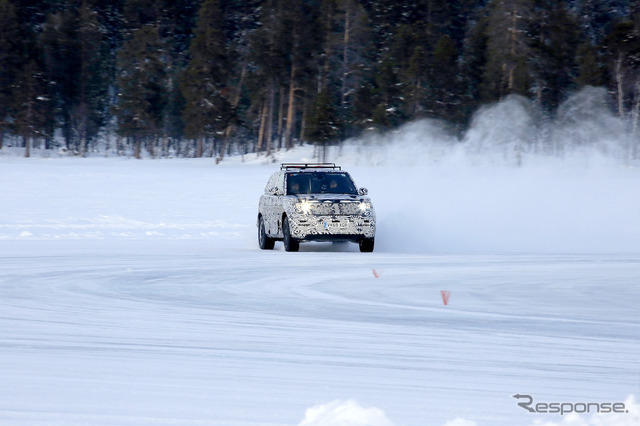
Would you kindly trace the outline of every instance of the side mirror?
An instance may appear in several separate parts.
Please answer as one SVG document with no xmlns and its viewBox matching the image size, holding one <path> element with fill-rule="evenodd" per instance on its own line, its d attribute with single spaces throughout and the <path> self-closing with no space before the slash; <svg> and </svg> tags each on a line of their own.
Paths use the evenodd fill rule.
<svg viewBox="0 0 640 426">
<path fill-rule="evenodd" d="M 270 195 L 278 195 L 278 191 L 277 187 L 273 187 L 271 188 L 266 192 Z"/>
<path fill-rule="evenodd" d="M 362 196 L 366 196 L 368 193 L 368 189 L 366 188 L 361 188 L 358 190 L 358 194 Z"/>
</svg>

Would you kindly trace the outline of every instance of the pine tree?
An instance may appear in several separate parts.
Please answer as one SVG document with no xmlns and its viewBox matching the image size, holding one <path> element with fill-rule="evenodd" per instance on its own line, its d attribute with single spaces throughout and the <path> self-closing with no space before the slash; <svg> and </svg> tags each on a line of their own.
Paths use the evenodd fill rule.
<svg viewBox="0 0 640 426">
<path fill-rule="evenodd" d="M 125 42 L 118 56 L 119 61 L 119 72 L 116 83 L 118 91 L 118 98 L 115 110 L 118 121 L 118 134 L 132 138 L 134 142 L 134 156 L 140 159 L 142 143 L 155 143 L 163 130 L 163 120 L 168 94 L 165 64 L 162 59 L 165 52 L 156 26 L 149 24 L 136 31 L 131 39 Z"/>
<path fill-rule="evenodd" d="M 275 104 L 275 99 L 279 86 L 284 85 L 288 74 L 291 72 L 291 59 L 292 41 L 285 20 L 285 6 L 282 0 L 273 0 L 263 2 L 259 19 L 260 26 L 249 34 L 249 43 L 247 59 L 251 73 L 248 79 L 251 95 L 252 109 L 256 111 L 256 122 L 259 127 L 257 134 L 258 138 L 256 150 L 259 156 L 262 152 L 270 153 L 273 134 L 273 120 Z"/>
<path fill-rule="evenodd" d="M 578 74 L 576 78 L 577 87 L 580 88 L 587 86 L 603 86 L 605 80 L 602 62 L 599 58 L 596 48 L 592 46 L 590 41 L 584 41 L 578 48 L 576 58 L 578 69 Z"/>
<path fill-rule="evenodd" d="M 22 59 L 21 55 L 20 30 L 18 23 L 16 10 L 12 3 L 8 0 L 0 0 L 0 106 L 0 149 L 2 149 L 4 140 L 4 135 L 9 128 L 11 120 L 12 96 L 12 87 L 17 78 Z"/>
<path fill-rule="evenodd" d="M 157 25 L 160 21 L 164 8 L 164 1 L 157 2 L 156 0 L 125 0 L 122 13 L 123 17 L 123 29 L 126 37 L 130 37 L 136 30 L 147 25 Z"/>
<path fill-rule="evenodd" d="M 327 89 L 325 89 L 317 96 L 313 105 L 312 110 L 309 116 L 309 128 L 307 134 L 309 140 L 324 145 L 336 142 L 340 134 L 338 118 L 335 106 L 335 102 L 331 97 Z"/>
<path fill-rule="evenodd" d="M 189 50 L 190 61 L 182 77 L 181 88 L 186 102 L 183 117 L 186 124 L 184 135 L 197 140 L 196 157 L 201 157 L 203 153 L 203 139 L 208 136 L 215 136 L 223 131 L 233 118 L 233 110 L 228 98 L 230 92 L 227 87 L 229 60 L 227 52 L 227 43 L 223 29 L 224 25 L 224 16 L 220 4 L 220 0 L 205 0 L 200 9 L 195 34 Z"/>
<path fill-rule="evenodd" d="M 450 0 L 419 0 L 412 2 L 373 0 L 0 0 L 0 141 L 11 132 L 32 142 L 50 141 L 55 131 L 63 135 L 69 147 L 83 154 L 115 115 L 119 134 L 136 143 L 136 156 L 145 142 L 151 151 L 161 139 L 165 154 L 171 141 L 186 137 L 197 140 L 195 154 L 224 151 L 224 141 L 247 139 L 245 150 L 257 140 L 257 150 L 269 153 L 272 148 L 292 145 L 306 135 L 312 140 L 337 130 L 340 139 L 371 127 L 392 128 L 417 117 L 437 117 L 463 124 L 483 102 L 492 102 L 514 92 L 536 101 L 550 116 L 571 91 L 586 85 L 607 86 L 622 116 L 631 117 L 633 130 L 640 126 L 640 5 L 626 0 Z"/>
<path fill-rule="evenodd" d="M 47 75 L 52 84 L 53 95 L 67 146 L 81 155 L 85 154 L 88 144 L 97 134 L 106 121 L 108 88 L 110 80 L 108 60 L 109 56 L 108 45 L 103 39 L 104 30 L 98 19 L 97 13 L 90 8 L 85 0 L 76 8 L 49 15 L 40 39 L 45 52 Z"/>
<path fill-rule="evenodd" d="M 14 120 L 12 124 L 14 133 L 22 138 L 25 148 L 25 157 L 30 157 L 31 147 L 35 140 L 49 136 L 50 132 L 50 111 L 49 107 L 50 101 L 46 79 L 42 68 L 43 67 L 33 60 L 26 64 L 20 72 L 18 77 L 13 87 L 13 100 L 15 113 Z"/>
<path fill-rule="evenodd" d="M 339 24 L 337 28 L 337 43 L 335 51 L 337 56 L 335 62 L 340 65 L 334 68 L 337 72 L 337 79 L 339 86 L 339 98 L 340 116 L 343 123 L 350 122 L 353 118 L 353 101 L 356 90 L 363 85 L 367 73 L 367 69 L 371 67 L 373 46 L 371 42 L 371 31 L 365 9 L 354 0 L 343 0 L 338 3 L 338 14 Z"/>
<path fill-rule="evenodd" d="M 311 88 L 315 82 L 313 76 L 317 70 L 314 66 L 322 48 L 322 39 L 327 37 L 319 23 L 318 10 L 311 1 L 285 0 L 285 25 L 290 29 L 289 34 L 291 42 L 291 49 L 289 55 L 289 61 L 290 65 L 287 104 L 287 118 L 284 137 L 286 149 L 293 147 L 293 135 L 296 119 L 296 112 L 299 108 L 296 104 L 296 92 L 300 90 L 306 99 L 312 99 L 313 92 Z M 304 106 L 301 112 L 305 113 Z M 323 35 L 318 37 L 319 33 Z"/>
<path fill-rule="evenodd" d="M 373 117 L 376 106 L 376 101 L 375 90 L 372 83 L 365 83 L 356 90 L 353 95 L 352 118 L 351 124 L 356 132 L 369 129 L 373 126 Z"/>
<path fill-rule="evenodd" d="M 533 14 L 533 0 L 492 0 L 488 6 L 487 47 L 487 63 L 483 83 L 483 98 L 487 101 L 494 101 L 512 93 L 528 96 L 532 81 L 532 71 L 530 67 L 531 51 L 529 33 L 530 24 Z"/>
<path fill-rule="evenodd" d="M 319 10 L 312 1 L 280 0 L 264 1 L 260 20 L 261 26 L 251 33 L 249 63 L 252 70 L 249 83 L 253 88 L 253 102 L 258 113 L 259 128 L 257 151 L 270 153 L 276 129 L 282 127 L 274 122 L 278 105 L 286 106 L 286 120 L 284 128 L 284 144 L 286 148 L 292 147 L 297 129 L 302 133 L 306 103 L 318 92 L 322 78 L 317 74 L 318 64 L 317 60 L 325 35 L 320 24 Z M 278 96 L 286 97 L 282 102 L 275 102 Z"/>
<path fill-rule="evenodd" d="M 394 62 L 391 57 L 384 57 L 376 69 L 375 78 L 375 92 L 377 103 L 374 108 L 372 119 L 373 124 L 379 128 L 383 129 L 392 128 L 397 126 L 404 121 L 403 109 L 404 99 L 402 95 L 402 83 L 394 66 Z"/>
<path fill-rule="evenodd" d="M 461 90 L 460 101 L 463 105 L 459 108 L 462 116 L 468 119 L 473 113 L 482 103 L 484 79 L 487 74 L 487 68 L 488 18 L 481 14 L 470 27 L 465 38 L 460 62 Z"/>
<path fill-rule="evenodd" d="M 419 117 L 425 113 L 425 101 L 427 101 L 428 91 L 430 64 L 429 57 L 423 46 L 419 45 L 414 47 L 413 52 L 409 60 L 408 66 L 405 74 L 407 83 L 406 96 L 407 112 L 410 117 Z M 432 98 L 433 102 L 437 100 Z"/>
<path fill-rule="evenodd" d="M 431 111 L 432 117 L 448 120 L 460 121 L 461 117 L 458 109 L 461 90 L 458 75 L 460 74 L 457 61 L 459 54 L 457 48 L 453 39 L 445 34 L 440 37 L 434 46 L 432 65 L 429 75 L 431 84 L 430 97 L 431 102 L 427 103 L 427 110 Z"/>
<path fill-rule="evenodd" d="M 531 59 L 533 78 L 533 86 L 536 98 L 542 107 L 549 111 L 553 110 L 566 98 L 566 94 L 575 89 L 578 70 L 576 59 L 580 35 L 579 27 L 573 16 L 568 13 L 567 9 L 556 1 L 546 0 L 536 0 L 534 14 L 530 27 L 531 49 L 532 55 Z"/>
<path fill-rule="evenodd" d="M 618 22 L 622 21 L 629 14 L 628 5 L 634 3 L 627 0 L 573 0 L 573 12 L 577 17 L 580 28 L 590 42 L 595 45 L 599 45 L 605 37 L 613 31 L 613 26 Z"/>
<path fill-rule="evenodd" d="M 325 162 L 327 159 L 328 146 L 336 142 L 340 136 L 340 127 L 337 112 L 335 106 L 335 102 L 326 89 L 317 96 L 309 116 L 309 128 L 307 134 L 308 139 L 321 147 L 322 153 L 321 161 Z"/>
<path fill-rule="evenodd" d="M 611 85 L 616 97 L 617 112 L 622 117 L 626 116 L 631 104 L 640 105 L 640 24 L 632 21 L 624 21 L 616 24 L 611 33 L 606 36 L 603 41 L 603 47 L 609 71 L 612 77 Z"/>
</svg>

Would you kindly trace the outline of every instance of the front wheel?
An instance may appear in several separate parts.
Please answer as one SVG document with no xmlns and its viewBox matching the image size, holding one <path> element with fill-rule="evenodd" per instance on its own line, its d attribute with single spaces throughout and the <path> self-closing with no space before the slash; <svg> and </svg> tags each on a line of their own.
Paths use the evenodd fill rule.
<svg viewBox="0 0 640 426">
<path fill-rule="evenodd" d="M 374 248 L 374 238 L 368 238 L 364 239 L 359 242 L 359 246 L 360 252 L 373 252 Z"/>
<path fill-rule="evenodd" d="M 285 215 L 283 222 L 283 240 L 285 251 L 290 252 L 297 252 L 299 249 L 299 241 L 292 238 L 290 231 L 289 220 Z"/>
<path fill-rule="evenodd" d="M 267 236 L 262 215 L 259 219 L 258 230 L 258 240 L 260 249 L 265 250 L 270 250 L 274 248 L 275 240 Z"/>
</svg>

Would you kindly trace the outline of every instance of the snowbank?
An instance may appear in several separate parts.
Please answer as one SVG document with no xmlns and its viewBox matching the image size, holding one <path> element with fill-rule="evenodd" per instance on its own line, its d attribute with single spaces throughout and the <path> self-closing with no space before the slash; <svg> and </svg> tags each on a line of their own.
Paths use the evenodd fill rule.
<svg viewBox="0 0 640 426">
<path fill-rule="evenodd" d="M 354 400 L 340 401 L 342 400 L 336 400 L 329 403 L 317 405 L 306 410 L 304 420 L 297 426 L 393 426 L 393 424 L 385 415 L 383 411 L 375 407 L 365 408 L 361 406 Z"/>
<path fill-rule="evenodd" d="M 354 400 L 341 401 L 336 400 L 326 404 L 320 404 L 307 409 L 304 420 L 297 426 L 395 426 L 386 416 L 383 411 L 375 407 L 363 408 Z M 626 413 L 615 413 L 584 415 L 573 413 L 562 416 L 547 416 L 545 420 L 537 419 L 530 426 L 637 426 L 640 422 L 640 404 L 636 403 L 634 395 L 630 395 L 625 401 Z M 461 418 L 456 418 L 447 422 L 442 426 L 480 426 L 474 421 Z M 560 420 L 549 420 L 548 417 L 560 417 Z"/>
</svg>

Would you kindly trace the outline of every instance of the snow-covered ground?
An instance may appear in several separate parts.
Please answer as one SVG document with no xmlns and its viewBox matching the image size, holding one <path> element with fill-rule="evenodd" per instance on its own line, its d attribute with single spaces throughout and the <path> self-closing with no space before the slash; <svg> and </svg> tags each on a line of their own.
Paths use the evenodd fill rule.
<svg viewBox="0 0 640 426">
<path fill-rule="evenodd" d="M 5 425 L 429 425 L 640 425 L 640 297 L 640 170 L 596 161 L 528 164 L 521 168 L 469 163 L 457 157 L 422 163 L 409 154 L 397 161 L 382 150 L 362 152 L 355 148 L 333 153 L 331 159 L 347 165 L 359 185 L 367 187 L 377 209 L 379 226 L 375 253 L 358 253 L 355 245 L 303 244 L 299 253 L 286 253 L 279 242 L 273 252 L 257 249 L 255 221 L 258 200 L 268 177 L 278 166 L 262 158 L 232 158 L 217 166 L 210 159 L 188 160 L 72 159 L 22 159 L 0 154 L 0 424 Z M 565 403 L 581 411 L 584 403 L 624 403 L 626 413 L 590 415 L 533 414 L 518 406 L 514 394 L 529 395 L 538 403 Z M 276 160 L 311 160 L 311 149 L 298 149 Z M 451 293 L 447 305 L 443 304 L 442 290 Z"/>
</svg>

